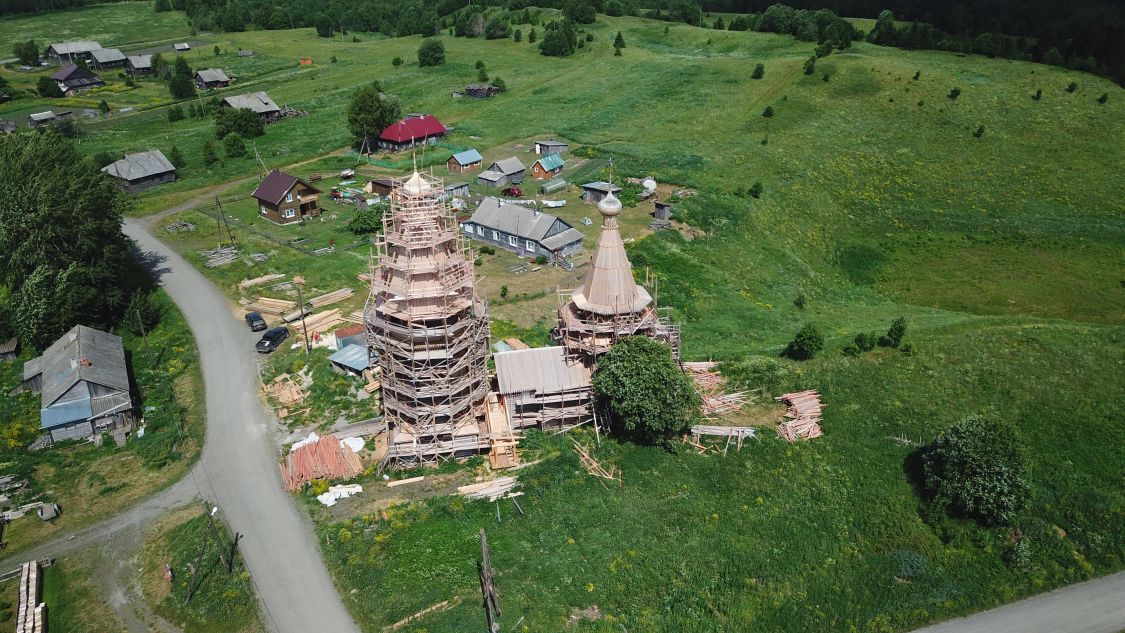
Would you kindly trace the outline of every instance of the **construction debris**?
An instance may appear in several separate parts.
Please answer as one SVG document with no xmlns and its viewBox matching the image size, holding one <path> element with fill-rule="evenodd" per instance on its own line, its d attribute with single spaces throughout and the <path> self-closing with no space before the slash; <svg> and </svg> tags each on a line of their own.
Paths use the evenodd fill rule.
<svg viewBox="0 0 1125 633">
<path fill-rule="evenodd" d="M 270 383 L 265 386 L 266 392 L 281 404 L 286 405 L 298 403 L 304 400 L 307 394 L 297 383 L 290 374 L 286 373 L 278 376 Z"/>
<path fill-rule="evenodd" d="M 692 379 L 696 389 L 702 399 L 701 414 L 708 419 L 737 411 L 743 407 L 749 399 L 749 392 L 724 393 L 726 382 L 716 368 L 718 363 L 709 361 L 707 362 L 683 362 L 683 367 L 688 373 Z"/>
<path fill-rule="evenodd" d="M 383 628 L 384 633 L 392 632 L 431 613 L 448 609 L 459 604 L 461 600 L 460 595 L 450 600 L 443 601 L 431 606 L 401 620 L 389 626 Z"/>
<path fill-rule="evenodd" d="M 236 246 L 230 246 L 214 249 L 201 251 L 200 254 L 207 258 L 205 266 L 209 268 L 214 268 L 225 265 L 237 260 L 238 256 L 238 250 Z"/>
<path fill-rule="evenodd" d="M 818 392 L 814 390 L 798 392 L 785 394 L 774 399 L 787 405 L 788 409 L 785 415 L 789 419 L 777 425 L 777 434 L 791 443 L 801 439 L 812 439 L 824 435 L 819 424 L 823 406 L 820 401 Z"/>
<path fill-rule="evenodd" d="M 298 334 L 304 334 L 307 332 L 310 335 L 315 332 L 324 333 L 330 332 L 344 321 L 338 308 L 330 310 L 313 314 L 304 318 L 302 322 L 297 324 Z"/>
<path fill-rule="evenodd" d="M 511 492 L 518 483 L 516 477 L 507 476 L 483 482 L 457 487 L 458 493 L 471 500 L 486 499 L 491 502 L 503 498 L 510 498 L 523 495 L 523 492 Z"/>
<path fill-rule="evenodd" d="M 364 324 L 364 315 L 362 311 L 353 311 L 353 312 L 343 317 L 344 320 L 355 324 Z"/>
<path fill-rule="evenodd" d="M 410 478 L 398 480 L 388 481 L 386 485 L 389 488 L 407 484 L 419 482 L 424 480 L 426 476 L 418 476 Z"/>
<path fill-rule="evenodd" d="M 289 453 L 284 464 L 279 465 L 286 489 L 292 491 L 315 479 L 346 479 L 354 477 L 363 471 L 362 464 L 358 456 L 347 444 L 340 441 L 333 435 L 318 437 L 311 433 L 309 438 L 294 445 L 299 447 Z"/>
<path fill-rule="evenodd" d="M 521 350 L 532 349 L 528 345 L 518 338 L 508 338 L 503 341 L 510 346 L 512 350 Z"/>
<path fill-rule="evenodd" d="M 697 448 L 701 454 L 709 448 L 702 444 L 703 436 L 726 437 L 727 441 L 721 451 L 725 455 L 732 441 L 735 441 L 736 449 L 740 451 L 745 438 L 756 438 L 756 428 L 741 426 L 722 426 L 694 425 L 691 429 L 692 442 L 685 439 L 685 442 Z M 717 448 L 711 447 L 714 451 L 719 452 Z"/>
<path fill-rule="evenodd" d="M 615 466 L 610 466 L 608 470 L 603 466 L 591 455 L 589 450 L 577 441 L 572 439 L 575 449 L 578 454 L 583 465 L 589 474 L 605 479 L 614 480 L 620 483 L 622 482 L 620 473 Z"/>
<path fill-rule="evenodd" d="M 270 274 L 250 279 L 244 279 L 239 284 L 240 289 L 244 290 L 248 288 L 281 279 L 286 276 L 283 274 Z"/>
<path fill-rule="evenodd" d="M 309 304 L 314 307 L 319 307 L 340 301 L 348 298 L 354 295 L 354 289 L 350 288 L 343 288 L 308 300 Z"/>
<path fill-rule="evenodd" d="M 178 221 L 169 224 L 165 227 L 168 232 L 192 231 L 195 229 L 195 225 L 191 223 L 182 221 Z"/>
</svg>

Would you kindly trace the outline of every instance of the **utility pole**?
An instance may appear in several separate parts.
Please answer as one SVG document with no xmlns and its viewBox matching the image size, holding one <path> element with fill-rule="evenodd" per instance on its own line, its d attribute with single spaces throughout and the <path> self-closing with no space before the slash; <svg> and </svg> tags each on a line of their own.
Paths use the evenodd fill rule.
<svg viewBox="0 0 1125 633">
<path fill-rule="evenodd" d="M 292 280 L 297 287 L 299 302 L 298 306 L 301 316 L 302 329 L 304 333 L 306 355 L 311 354 L 311 345 L 309 341 L 308 333 L 305 321 L 305 305 L 303 301 L 303 297 L 301 288 L 305 281 L 304 277 L 295 275 Z"/>
<path fill-rule="evenodd" d="M 211 530 L 204 530 L 204 538 L 194 566 L 189 564 L 189 569 L 191 574 L 186 599 L 186 603 L 190 602 L 201 581 L 199 575 L 203 562 L 203 558 L 210 540 Z M 207 519 L 210 523 L 210 514 Z"/>
<path fill-rule="evenodd" d="M 490 551 L 485 532 L 482 527 L 480 531 L 481 560 L 478 564 L 478 572 L 489 631 L 491 633 L 498 633 L 500 629 L 499 619 L 501 612 L 497 590 L 494 583 L 493 570 L 490 558 Z"/>
</svg>

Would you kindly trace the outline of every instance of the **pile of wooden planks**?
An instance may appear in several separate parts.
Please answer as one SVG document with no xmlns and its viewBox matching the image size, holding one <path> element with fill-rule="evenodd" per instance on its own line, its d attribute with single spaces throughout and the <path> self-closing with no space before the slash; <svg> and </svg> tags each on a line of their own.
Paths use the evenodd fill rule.
<svg viewBox="0 0 1125 633">
<path fill-rule="evenodd" d="M 726 381 L 716 369 L 718 363 L 709 361 L 707 362 L 686 362 L 681 365 L 692 379 L 695 387 L 702 400 L 701 413 L 707 419 L 738 411 L 749 399 L 749 392 L 725 393 Z"/>
<path fill-rule="evenodd" d="M 309 299 L 308 302 L 314 308 L 320 307 L 346 299 L 354 295 L 354 290 L 350 288 L 345 288 L 331 292 Z"/>
<path fill-rule="evenodd" d="M 607 469 L 601 464 L 589 453 L 591 451 L 577 441 L 572 439 L 574 447 L 580 458 L 582 464 L 589 474 L 604 479 L 613 480 L 621 483 L 621 475 L 615 466 L 611 466 Z"/>
<path fill-rule="evenodd" d="M 42 585 L 42 571 L 38 561 L 30 561 L 22 564 L 19 591 L 19 602 L 15 629 L 15 633 L 47 633 L 47 606 L 41 601 Z"/>
<path fill-rule="evenodd" d="M 515 476 L 507 476 L 483 482 L 457 487 L 457 493 L 471 500 L 484 499 L 495 501 L 502 498 L 510 498 L 523 495 L 523 492 L 512 492 L 518 482 Z"/>
<path fill-rule="evenodd" d="M 270 274 L 250 279 L 244 279 L 239 284 L 240 289 L 244 290 L 251 287 L 284 278 L 285 274 Z"/>
<path fill-rule="evenodd" d="M 362 310 L 357 310 L 343 317 L 344 320 L 355 324 L 361 324 L 365 323 L 365 319 L 364 314 Z"/>
<path fill-rule="evenodd" d="M 523 350 L 532 349 L 528 345 L 518 338 L 507 338 L 509 339 L 504 339 L 504 343 L 510 346 L 512 350 Z"/>
<path fill-rule="evenodd" d="M 708 448 L 720 452 L 717 448 L 705 446 L 702 442 L 704 436 L 719 437 L 726 437 L 726 442 L 721 452 L 725 455 L 733 440 L 737 450 L 741 450 L 744 439 L 756 437 L 756 428 L 741 426 L 723 426 L 695 425 L 691 427 L 691 441 L 684 441 L 695 447 L 701 454 L 706 452 Z"/>
<path fill-rule="evenodd" d="M 309 335 L 315 332 L 326 333 L 331 331 L 343 322 L 343 318 L 339 309 L 332 309 L 310 315 L 304 318 L 303 324 L 298 320 L 295 324 L 299 334 L 305 334 L 307 329 Z"/>
<path fill-rule="evenodd" d="M 289 373 L 278 375 L 266 388 L 267 393 L 275 399 L 281 404 L 286 405 L 298 403 L 302 401 L 307 397 L 307 393 L 297 383 Z"/>
<path fill-rule="evenodd" d="M 207 258 L 205 264 L 209 268 L 214 268 L 228 264 L 234 261 L 238 258 L 238 250 L 236 246 L 230 246 L 214 249 L 201 251 L 200 254 Z"/>
<path fill-rule="evenodd" d="M 361 273 L 357 275 L 357 279 L 361 281 L 366 283 L 370 283 L 371 279 L 371 275 L 368 273 Z"/>
<path fill-rule="evenodd" d="M 777 427 L 777 434 L 791 443 L 801 439 L 811 439 L 822 436 L 823 432 L 819 424 L 823 406 L 819 399 L 819 394 L 816 390 L 788 393 L 774 399 L 783 402 L 788 408 L 785 416 L 789 419 L 780 423 Z"/>
<path fill-rule="evenodd" d="M 289 453 L 284 464 L 280 464 L 281 474 L 287 490 L 292 491 L 315 479 L 346 479 L 354 477 L 364 471 L 359 457 L 352 449 L 332 435 L 326 435 Z"/>
<path fill-rule="evenodd" d="M 271 315 L 279 316 L 296 307 L 296 302 L 287 300 L 264 297 L 259 297 L 251 303 L 247 304 L 248 309 Z"/>
</svg>

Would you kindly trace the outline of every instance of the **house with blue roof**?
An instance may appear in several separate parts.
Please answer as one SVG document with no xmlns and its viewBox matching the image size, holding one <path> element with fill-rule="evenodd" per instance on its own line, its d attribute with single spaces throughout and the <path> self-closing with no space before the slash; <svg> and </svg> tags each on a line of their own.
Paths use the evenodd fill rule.
<svg viewBox="0 0 1125 633">
<path fill-rule="evenodd" d="M 25 363 L 23 371 L 23 389 L 41 393 L 41 429 L 50 435 L 53 442 L 71 439 L 97 439 L 105 432 L 117 436 L 120 444 L 133 426 L 133 409 L 127 363 L 121 337 L 80 325 L 73 328 L 45 350 L 42 355 Z"/>
<path fill-rule="evenodd" d="M 550 179 L 561 173 L 564 167 L 565 163 L 561 155 L 557 153 L 553 153 L 542 156 L 533 163 L 531 167 L 531 172 L 534 178 L 539 179 Z"/>
<path fill-rule="evenodd" d="M 480 168 L 483 160 L 482 155 L 475 149 L 471 149 L 455 154 L 447 161 L 447 167 L 451 173 L 462 173 Z"/>
</svg>

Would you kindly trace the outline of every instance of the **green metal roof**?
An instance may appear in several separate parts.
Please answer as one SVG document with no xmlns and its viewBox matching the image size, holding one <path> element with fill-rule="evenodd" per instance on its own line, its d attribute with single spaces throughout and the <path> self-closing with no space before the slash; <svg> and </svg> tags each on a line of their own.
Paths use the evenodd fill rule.
<svg viewBox="0 0 1125 633">
<path fill-rule="evenodd" d="M 545 171 L 551 171 L 562 168 L 564 165 L 564 161 L 560 154 L 556 153 L 552 153 L 542 157 L 537 161 Z"/>
</svg>

